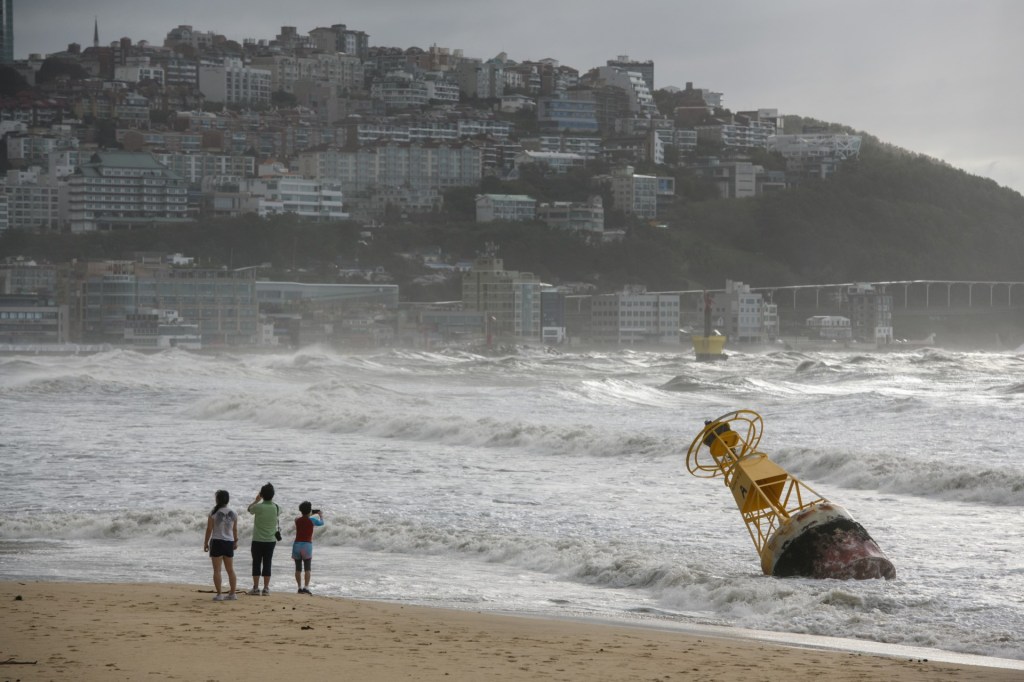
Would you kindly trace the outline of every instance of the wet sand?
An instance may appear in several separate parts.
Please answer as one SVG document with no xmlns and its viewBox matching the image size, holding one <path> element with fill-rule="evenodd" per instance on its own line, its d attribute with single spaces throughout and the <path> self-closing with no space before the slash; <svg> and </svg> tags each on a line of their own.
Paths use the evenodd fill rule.
<svg viewBox="0 0 1024 682">
<path fill-rule="evenodd" d="M 264 679 L 387 681 L 397 680 L 638 681 L 704 680 L 726 682 L 827 680 L 831 682 L 862 680 L 925 681 L 947 680 L 1006 681 L 1024 679 L 1024 671 L 875 654 L 802 647 L 755 640 L 642 627 L 535 618 L 300 595 L 283 589 L 263 598 L 239 594 L 237 601 L 212 602 L 212 588 L 192 585 L 0 582 L 0 600 L 4 605 L 0 628 L 0 680 L 149 680 L 224 681 Z"/>
</svg>

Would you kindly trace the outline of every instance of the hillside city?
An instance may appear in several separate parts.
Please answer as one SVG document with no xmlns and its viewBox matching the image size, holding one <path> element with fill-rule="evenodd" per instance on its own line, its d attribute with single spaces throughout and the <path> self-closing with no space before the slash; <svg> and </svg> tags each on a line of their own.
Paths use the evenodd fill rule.
<svg viewBox="0 0 1024 682">
<path fill-rule="evenodd" d="M 810 179 L 826 179 L 860 151 L 860 136 L 820 127 L 787 132 L 776 108 L 729 112 L 722 93 L 690 84 L 655 86 L 655 63 L 619 56 L 581 70 L 552 58 L 517 62 L 504 53 L 488 58 L 465 55 L 461 49 L 371 46 L 369 33 L 339 23 L 302 32 L 287 25 L 273 38 L 234 39 L 184 24 L 168 30 L 161 46 L 125 38 L 103 44 L 97 20 L 89 47 L 72 44 L 60 52 L 14 60 L 9 0 L 0 26 L 0 154 L 5 172 L 0 187 L 0 231 L 89 235 L 236 219 L 355 224 L 366 241 L 392 222 L 449 211 L 453 192 L 471 192 L 475 223 L 533 223 L 576 234 L 591 243 L 615 242 L 637 223 L 661 228 L 660 217 L 694 183 L 726 200 L 781 192 Z M 339 256 L 337 277 L 316 282 L 269 279 L 259 265 L 210 264 L 206 253 L 137 252 L 118 259 L 40 262 L 31 254 L 7 253 L 0 267 L 0 343 L 12 347 L 77 344 L 196 348 L 296 346 L 319 343 L 355 348 L 511 342 L 678 346 L 703 324 L 705 299 L 702 292 L 649 292 L 641 282 L 614 293 L 571 283 L 548 284 L 529 272 L 506 270 L 496 247 L 467 258 L 429 249 L 405 255 L 440 277 L 461 277 L 460 301 L 406 302 L 384 268 L 365 267 L 357 279 Z M 741 282 L 728 281 L 713 297 L 712 318 L 729 341 L 768 344 L 781 336 L 775 303 Z M 891 297 L 866 285 L 849 289 L 847 316 L 815 316 L 802 332 L 827 341 L 891 342 Z M 523 178 L 583 178 L 588 196 L 543 198 L 500 190 Z"/>
</svg>

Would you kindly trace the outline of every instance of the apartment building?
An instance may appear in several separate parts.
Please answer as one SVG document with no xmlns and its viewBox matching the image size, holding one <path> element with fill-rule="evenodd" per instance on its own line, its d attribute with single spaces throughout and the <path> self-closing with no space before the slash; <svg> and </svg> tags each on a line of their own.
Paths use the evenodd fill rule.
<svg viewBox="0 0 1024 682">
<path fill-rule="evenodd" d="M 6 196 L 7 220 L 7 227 L 11 229 L 53 231 L 62 229 L 62 205 L 67 202 L 68 192 L 67 183 L 50 174 L 40 173 L 38 168 L 26 171 L 9 171 L 0 186 L 0 193 Z"/>
<path fill-rule="evenodd" d="M 739 281 L 727 280 L 725 292 L 717 292 L 713 295 L 712 310 L 712 318 L 714 327 L 729 337 L 731 343 L 764 343 L 778 337 L 778 320 L 777 305 L 766 301 L 762 294 L 751 291 L 750 286 Z M 699 301 L 697 313 L 703 319 L 703 302 Z"/>
<path fill-rule="evenodd" d="M 138 152 L 104 151 L 93 154 L 89 161 L 79 166 L 74 174 L 68 177 L 69 209 L 70 228 L 72 232 L 87 232 L 99 230 L 122 229 L 162 223 L 185 221 L 189 219 L 188 194 L 185 180 L 162 165 L 150 153 Z"/>
<path fill-rule="evenodd" d="M 324 222 L 348 219 L 349 214 L 345 211 L 341 184 L 336 182 L 327 182 L 289 175 L 284 176 L 248 179 L 242 181 L 240 189 L 243 194 L 247 193 L 251 197 L 247 204 L 249 209 L 262 217 L 271 215 L 290 214 L 307 219 Z"/>
<path fill-rule="evenodd" d="M 725 122 L 706 125 L 698 125 L 694 127 L 698 135 L 698 139 L 721 145 L 723 148 L 738 150 L 766 149 L 768 145 L 768 138 L 776 133 L 774 124 L 767 122 L 752 120 L 745 123 L 734 122 L 730 123 Z"/>
<path fill-rule="evenodd" d="M 674 178 L 635 174 L 633 166 L 622 166 L 613 169 L 611 176 L 605 177 L 611 187 L 615 207 L 630 215 L 645 219 L 657 218 L 658 213 L 659 196 L 668 198 L 675 195 Z"/>
<path fill-rule="evenodd" d="M 482 332 L 491 338 L 512 337 L 537 341 L 541 338 L 541 284 L 539 279 L 531 273 L 504 270 L 503 260 L 492 255 L 477 258 L 469 272 L 464 274 L 462 284 L 462 301 L 466 309 L 484 313 L 485 328 Z"/>
<path fill-rule="evenodd" d="M 524 195 L 485 194 L 476 196 L 476 222 L 481 223 L 499 221 L 508 221 L 512 222 L 525 221 L 531 221 L 536 218 L 537 202 L 534 198 Z"/>
<path fill-rule="evenodd" d="M 595 195 L 585 202 L 558 202 L 542 203 L 537 206 L 536 217 L 550 227 L 584 233 L 602 233 L 604 228 L 604 215 L 603 202 L 600 196 Z"/>
<path fill-rule="evenodd" d="M 61 344 L 68 342 L 68 306 L 58 304 L 52 295 L 27 294 L 23 295 L 0 293 L 0 344 L 25 345 L 52 344 Z"/>
<path fill-rule="evenodd" d="M 537 102 L 537 120 L 542 131 L 570 131 L 595 134 L 599 132 L 599 125 L 597 115 L 597 107 L 592 91 L 571 91 L 549 96 L 540 97 Z"/>
<path fill-rule="evenodd" d="M 642 286 L 630 286 L 621 292 L 594 296 L 591 305 L 591 340 L 597 343 L 620 345 L 652 344 L 665 345 L 678 345 L 680 341 L 679 327 L 680 317 L 680 298 L 678 294 L 650 293 Z"/>
<path fill-rule="evenodd" d="M 254 176 L 256 171 L 256 158 L 251 156 L 207 153 L 154 153 L 153 157 L 170 171 L 184 179 L 186 183 L 193 185 L 200 184 L 204 178 L 220 176 L 233 176 L 245 178 Z"/>
<path fill-rule="evenodd" d="M 356 55 L 336 53 L 315 53 L 303 56 L 280 54 L 254 57 L 249 64 L 253 68 L 270 71 L 272 91 L 280 91 L 295 93 L 300 83 L 309 82 L 331 85 L 353 91 L 362 91 L 364 84 L 364 71 L 362 63 Z"/>
<path fill-rule="evenodd" d="M 851 322 L 853 339 L 862 342 L 884 345 L 891 344 L 894 338 L 892 318 L 893 300 L 891 295 L 869 284 L 857 284 L 848 287 L 845 293 L 845 303 Z"/>
<path fill-rule="evenodd" d="M 225 58 L 222 63 L 201 63 L 198 68 L 198 88 L 208 101 L 232 104 L 269 105 L 272 91 L 271 74 L 270 70 L 246 66 L 239 58 Z"/>
<path fill-rule="evenodd" d="M 386 141 L 365 145 L 355 150 L 323 150 L 304 152 L 297 156 L 297 168 L 303 176 L 340 182 L 348 195 L 374 188 L 402 187 L 412 190 L 425 190 L 442 191 L 450 188 L 478 185 L 482 176 L 482 151 L 478 145 L 462 142 L 440 143 L 402 143 Z"/>
</svg>

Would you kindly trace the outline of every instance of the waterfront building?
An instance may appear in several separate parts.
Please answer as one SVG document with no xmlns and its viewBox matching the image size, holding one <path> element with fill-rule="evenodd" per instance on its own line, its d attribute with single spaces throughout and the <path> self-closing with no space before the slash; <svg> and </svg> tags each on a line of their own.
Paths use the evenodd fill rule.
<svg viewBox="0 0 1024 682">
<path fill-rule="evenodd" d="M 807 318 L 806 327 L 809 335 L 814 338 L 841 341 L 848 341 L 852 339 L 851 319 L 843 316 L 819 315 Z"/>
<path fill-rule="evenodd" d="M 536 341 L 540 338 L 541 318 L 541 282 L 533 273 L 504 270 L 503 260 L 492 255 L 488 255 L 475 260 L 472 269 L 463 275 L 462 288 L 462 300 L 466 309 L 485 313 L 483 334 L 489 338 L 508 336 Z"/>
<path fill-rule="evenodd" d="M 719 331 L 728 337 L 730 343 L 752 343 L 763 344 L 778 337 L 779 329 L 777 304 L 767 301 L 761 293 L 751 291 L 750 286 L 739 281 L 727 280 L 724 292 L 718 292 L 713 295 L 712 306 L 712 325 Z M 697 306 L 691 313 L 691 319 L 703 325 L 704 300 L 697 300 Z"/>
<path fill-rule="evenodd" d="M 203 346 L 255 345 L 263 332 L 259 327 L 254 269 L 229 270 L 174 267 L 168 264 L 127 261 L 92 261 L 74 264 L 68 284 L 72 339 L 76 341 L 123 343 L 128 316 L 151 310 L 173 310 L 190 323 L 198 323 Z"/>
<path fill-rule="evenodd" d="M 680 299 L 679 294 L 649 293 L 643 286 L 628 286 L 622 292 L 594 296 L 591 305 L 591 339 L 596 343 L 624 345 L 648 344 L 679 345 Z"/>
<path fill-rule="evenodd" d="M 870 284 L 860 283 L 847 287 L 845 294 L 845 302 L 851 322 L 853 338 L 857 341 L 879 345 L 891 344 L 894 338 L 892 317 L 893 297 Z"/>
<path fill-rule="evenodd" d="M 53 295 L 29 294 L 0 294 L 0 344 L 24 345 L 49 344 L 61 344 L 68 342 L 68 305 L 59 305 Z"/>
<path fill-rule="evenodd" d="M 126 315 L 124 334 L 124 344 L 141 349 L 156 350 L 175 348 L 187 350 L 202 350 L 202 340 L 198 324 L 181 319 L 174 310 L 141 310 L 140 312 Z"/>
</svg>

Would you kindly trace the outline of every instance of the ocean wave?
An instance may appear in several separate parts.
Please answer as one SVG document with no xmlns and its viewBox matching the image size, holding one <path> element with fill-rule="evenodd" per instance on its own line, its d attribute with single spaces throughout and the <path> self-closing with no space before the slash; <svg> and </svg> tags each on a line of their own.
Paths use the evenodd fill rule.
<svg viewBox="0 0 1024 682">
<path fill-rule="evenodd" d="M 996 506 L 1024 506 L 1024 474 L 1018 470 L 984 466 L 973 466 L 967 463 L 916 459 L 912 457 L 852 454 L 843 452 L 796 449 L 773 454 L 772 458 L 781 466 L 812 485 L 815 480 L 839 486 L 952 501 L 981 503 Z"/>
<path fill-rule="evenodd" d="M 186 536 L 201 538 L 206 526 L 206 516 L 208 510 L 191 513 L 182 509 L 150 512 L 88 512 L 44 513 L 22 512 L 11 513 L 0 516 L 0 540 L 128 540 L 141 537 L 180 539 Z M 240 529 L 245 525 L 240 517 Z"/>
<path fill-rule="evenodd" d="M 311 390 L 301 395 L 269 396 L 235 395 L 202 400 L 186 408 L 185 414 L 191 418 L 250 421 L 265 427 L 344 433 L 359 433 L 381 439 L 398 439 L 413 442 L 428 442 L 446 445 L 495 448 L 518 448 L 555 455 L 585 455 L 598 457 L 679 456 L 679 439 L 628 431 L 605 431 L 591 424 L 540 424 L 522 420 L 442 414 L 430 409 L 422 397 L 404 395 L 383 389 L 374 389 L 387 398 L 381 407 L 370 407 L 370 392 L 366 385 L 345 385 L 349 400 L 340 400 L 337 393 L 325 383 L 320 392 Z M 401 409 L 401 400 L 411 409 Z"/>
</svg>

